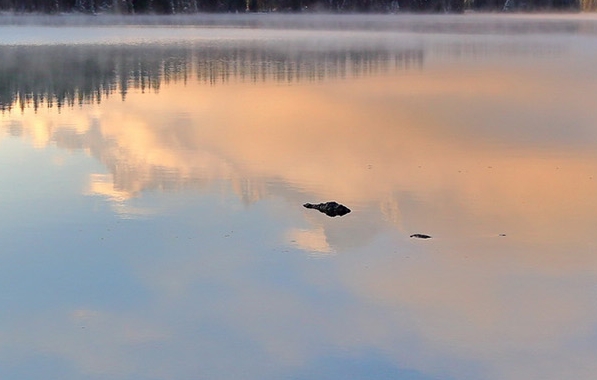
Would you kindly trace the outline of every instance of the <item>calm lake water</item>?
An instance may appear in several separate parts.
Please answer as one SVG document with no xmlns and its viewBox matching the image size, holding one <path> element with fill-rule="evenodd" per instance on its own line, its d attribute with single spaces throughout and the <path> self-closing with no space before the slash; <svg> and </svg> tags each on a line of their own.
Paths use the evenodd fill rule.
<svg viewBox="0 0 597 380">
<path fill-rule="evenodd" d="M 7 18 L 0 33 L 0 379 L 105 379 L 410 379 L 527 380 L 595 379 L 597 365 L 597 17 L 583 14 L 566 16 L 291 16 L 251 15 L 168 19 L 44 18 Z M 335 219 L 301 205 L 336 200 L 353 211 Z M 411 234 L 428 234 L 432 239 L 410 238 Z"/>
</svg>

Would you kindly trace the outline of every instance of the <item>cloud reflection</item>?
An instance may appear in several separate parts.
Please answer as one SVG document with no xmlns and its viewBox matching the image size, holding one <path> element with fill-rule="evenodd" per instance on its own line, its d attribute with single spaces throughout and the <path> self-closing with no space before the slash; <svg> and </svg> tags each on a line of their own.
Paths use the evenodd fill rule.
<svg viewBox="0 0 597 380">
<path fill-rule="evenodd" d="M 587 379 L 597 371 L 594 333 L 597 310 L 593 301 L 596 261 L 592 240 L 597 212 L 597 157 L 593 150 L 597 116 L 586 95 L 596 85 L 575 68 L 576 57 L 539 61 L 549 67 L 536 68 L 536 56 L 525 67 L 507 57 L 472 70 L 459 64 L 428 61 L 426 71 L 367 76 L 348 81 L 324 81 L 286 86 L 270 79 L 254 85 L 235 83 L 209 87 L 196 80 L 163 84 L 158 92 L 129 91 L 125 101 L 112 97 L 80 108 L 4 114 L 7 126 L 40 147 L 55 144 L 64 149 L 82 149 L 106 166 L 107 174 L 90 173 L 87 193 L 104 196 L 119 208 L 149 192 L 216 189 L 225 195 L 232 191 L 239 203 L 249 205 L 243 220 L 208 211 L 209 219 L 185 210 L 176 221 L 156 212 L 155 217 L 194 243 L 167 241 L 168 256 L 148 257 L 125 251 L 136 278 L 153 293 L 145 308 L 113 313 L 77 305 L 66 315 L 56 315 L 52 326 L 32 316 L 27 322 L 34 332 L 19 348 L 21 353 L 31 348 L 69 359 L 81 366 L 81 372 L 123 378 L 132 377 L 183 378 L 188 376 L 269 378 L 305 373 L 322 358 L 374 356 L 399 372 L 460 379 Z M 348 217 L 335 220 L 301 209 L 304 201 L 337 200 L 354 210 Z M 262 226 L 252 213 L 264 212 L 277 222 Z M 409 233 L 429 233 L 435 237 L 427 242 L 408 239 Z M 319 260 L 309 260 L 295 250 L 318 254 Z M 93 339 L 81 335 L 81 326 L 93 333 Z M 151 243 L 162 243 L 156 236 L 142 236 Z M 269 253 L 271 247 L 293 251 Z M 565 103 L 554 91 L 567 94 Z M 278 274 L 280 265 L 290 269 Z"/>
</svg>

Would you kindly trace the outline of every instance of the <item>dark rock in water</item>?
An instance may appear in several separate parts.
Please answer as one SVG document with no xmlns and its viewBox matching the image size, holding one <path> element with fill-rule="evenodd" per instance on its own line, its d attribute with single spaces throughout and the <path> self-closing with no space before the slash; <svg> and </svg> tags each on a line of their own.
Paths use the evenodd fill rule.
<svg viewBox="0 0 597 380">
<path fill-rule="evenodd" d="M 412 238 L 427 239 L 431 238 L 431 236 L 423 234 L 414 234 L 409 236 Z"/>
<path fill-rule="evenodd" d="M 316 209 L 325 214 L 331 217 L 342 216 L 346 214 L 351 212 L 351 210 L 345 206 L 333 201 L 329 202 L 316 204 L 306 203 L 303 205 L 305 208 Z"/>
</svg>

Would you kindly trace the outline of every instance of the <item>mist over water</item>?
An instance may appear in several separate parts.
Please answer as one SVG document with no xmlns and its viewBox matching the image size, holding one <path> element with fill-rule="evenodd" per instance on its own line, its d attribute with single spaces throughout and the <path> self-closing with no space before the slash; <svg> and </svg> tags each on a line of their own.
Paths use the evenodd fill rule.
<svg viewBox="0 0 597 380">
<path fill-rule="evenodd" d="M 183 40 L 186 35 L 185 28 L 193 28 L 198 35 L 208 32 L 204 28 L 228 29 L 227 28 L 256 30 L 263 29 L 273 29 L 285 31 L 298 30 L 380 31 L 426 33 L 493 34 L 527 34 L 531 33 L 552 34 L 595 34 L 595 13 L 505 14 L 485 13 L 475 14 L 453 15 L 385 14 L 331 14 L 321 13 L 305 14 L 261 13 L 214 14 L 204 13 L 185 15 L 140 15 L 128 16 L 104 14 L 94 16 L 79 14 L 45 15 L 22 15 L 2 14 L 0 18 L 0 26 L 59 27 L 140 27 L 153 38 L 166 38 L 173 34 L 179 33 L 178 37 Z M 59 41 L 62 33 L 55 33 L 47 43 Z M 84 35 L 99 37 L 85 28 L 80 30 Z M 174 31 L 166 28 L 158 32 L 154 27 L 175 27 Z M 2 39 L 2 43 L 6 43 L 9 35 L 5 34 Z"/>
<path fill-rule="evenodd" d="M 592 379 L 597 371 L 597 305 L 594 301 L 597 282 L 594 230 L 597 223 L 597 111 L 592 94 L 597 93 L 597 22 L 592 15 L 471 15 L 449 16 L 380 15 L 243 15 L 155 17 L 0 17 L 0 225 L 0 296 L 6 312 L 0 314 L 0 378 L 15 379 L 286 379 Z M 334 200 L 350 208 L 350 214 L 333 218 L 301 205 Z"/>
</svg>

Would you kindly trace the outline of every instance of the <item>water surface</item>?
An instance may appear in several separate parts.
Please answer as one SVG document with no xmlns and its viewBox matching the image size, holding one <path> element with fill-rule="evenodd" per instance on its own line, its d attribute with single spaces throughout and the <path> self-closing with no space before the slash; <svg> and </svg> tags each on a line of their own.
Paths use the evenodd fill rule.
<svg viewBox="0 0 597 380">
<path fill-rule="evenodd" d="M 597 260 L 594 233 L 597 223 L 597 107 L 597 40 L 592 17 L 507 17 L 470 15 L 462 16 L 304 18 L 304 28 L 280 29 L 275 18 L 229 26 L 231 15 L 205 27 L 198 23 L 184 27 L 7 25 L 0 27 L 0 209 L 1 256 L 0 376 L 12 379 L 509 379 L 592 379 L 597 370 Z M 353 212 L 333 219 L 301 204 L 332 200 L 346 204 Z M 416 233 L 432 235 L 427 241 L 409 237 Z"/>
</svg>

